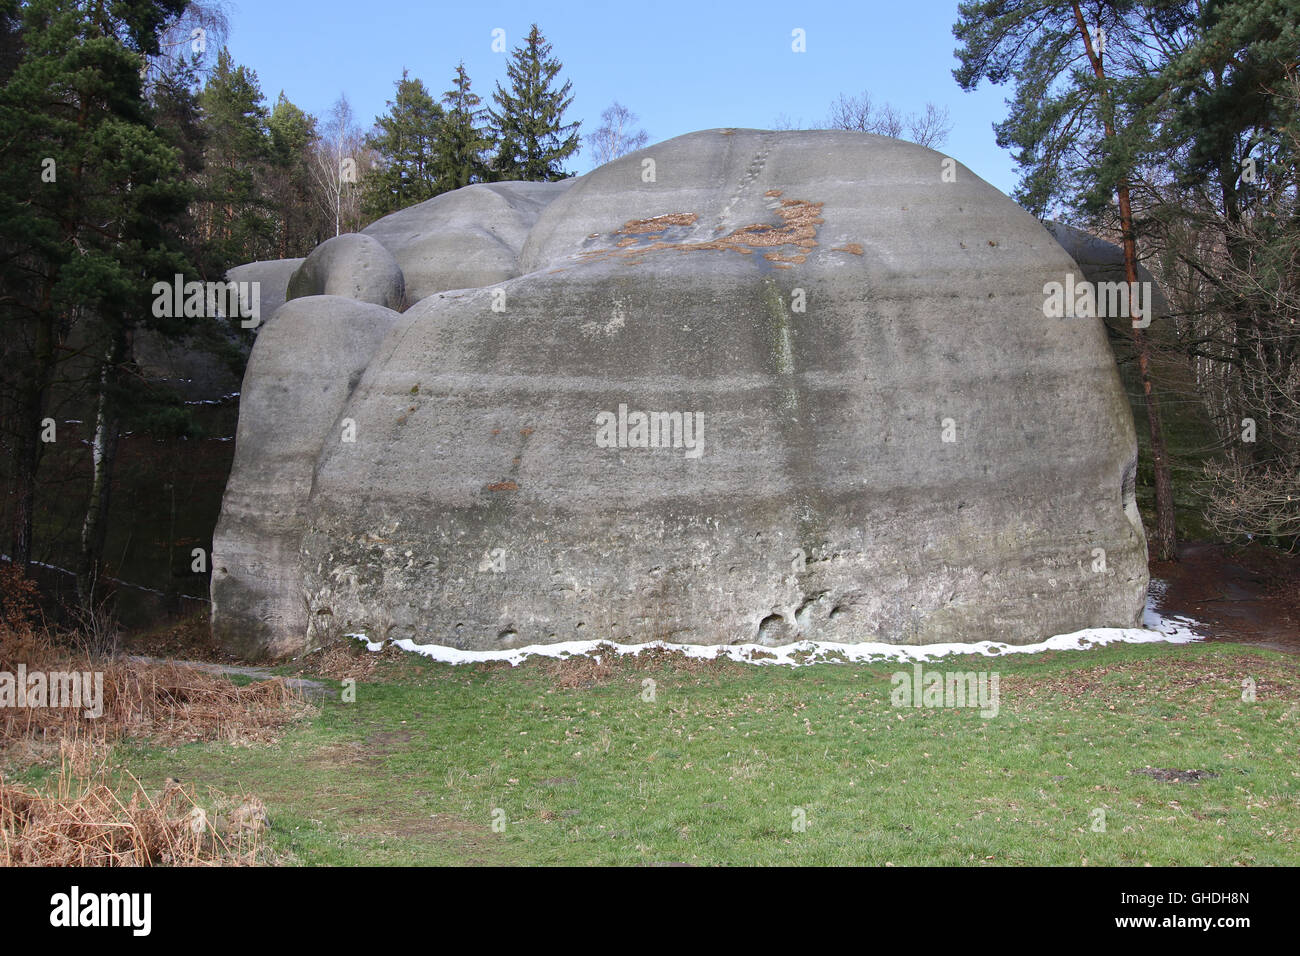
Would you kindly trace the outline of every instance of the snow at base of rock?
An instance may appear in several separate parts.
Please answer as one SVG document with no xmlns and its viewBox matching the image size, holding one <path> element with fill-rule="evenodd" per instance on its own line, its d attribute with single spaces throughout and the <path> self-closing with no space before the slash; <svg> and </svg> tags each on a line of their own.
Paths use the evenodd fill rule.
<svg viewBox="0 0 1300 956">
<path fill-rule="evenodd" d="M 852 644 L 806 640 L 772 648 L 754 643 L 723 645 L 674 644 L 661 641 L 631 645 L 595 640 L 572 641 L 492 651 L 468 651 L 435 644 L 418 644 L 408 639 L 391 641 L 393 646 L 449 665 L 504 660 L 515 666 L 530 657 L 565 658 L 588 655 L 597 658 L 608 652 L 636 655 L 646 649 L 662 649 L 681 653 L 688 658 L 713 659 L 724 657 L 736 662 L 798 666 L 816 663 L 850 663 L 886 660 L 931 661 L 952 655 L 979 654 L 986 656 L 1033 653 L 1051 650 L 1084 650 L 1112 643 L 1188 643 L 1203 639 L 1196 630 L 1197 622 L 1183 618 L 1165 618 L 1154 608 L 1152 599 L 1163 592 L 1163 582 L 1153 581 L 1143 620 L 1144 628 L 1093 628 L 1056 636 L 1036 644 L 1015 646 L 993 641 L 965 644 L 896 645 L 877 643 Z M 348 638 L 364 641 L 368 651 L 379 652 L 388 642 L 370 640 L 366 634 L 347 634 Z"/>
</svg>

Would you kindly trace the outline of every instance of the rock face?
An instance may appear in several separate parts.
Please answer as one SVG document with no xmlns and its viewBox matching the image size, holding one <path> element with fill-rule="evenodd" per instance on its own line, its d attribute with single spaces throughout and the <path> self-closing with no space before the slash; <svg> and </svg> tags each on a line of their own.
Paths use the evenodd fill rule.
<svg viewBox="0 0 1300 956">
<path fill-rule="evenodd" d="M 244 377 L 252 391 L 242 394 L 236 442 L 236 461 L 224 498 L 213 550 L 212 595 L 215 625 L 231 646 L 251 656 L 283 656 L 301 648 L 309 620 L 301 589 L 298 561 L 315 466 L 321 446 L 338 437 L 333 430 L 347 400 L 371 355 L 400 316 L 380 306 L 335 296 L 315 296 L 287 302 L 260 332 Z"/>
<path fill-rule="evenodd" d="M 482 650 L 573 639 L 782 644 L 801 637 L 848 642 L 1030 642 L 1086 627 L 1137 625 L 1147 586 L 1145 541 L 1134 498 L 1136 448 L 1131 418 L 1100 320 L 1044 317 L 1045 286 L 1080 270 L 1038 221 L 959 164 L 923 147 L 863 133 L 713 130 L 680 137 L 622 158 L 568 184 L 472 186 L 386 218 L 366 231 L 392 254 L 419 300 L 403 314 L 326 295 L 290 301 L 260 333 L 244 384 L 236 459 L 214 545 L 214 629 L 244 653 L 284 654 L 350 631 Z"/>
</svg>

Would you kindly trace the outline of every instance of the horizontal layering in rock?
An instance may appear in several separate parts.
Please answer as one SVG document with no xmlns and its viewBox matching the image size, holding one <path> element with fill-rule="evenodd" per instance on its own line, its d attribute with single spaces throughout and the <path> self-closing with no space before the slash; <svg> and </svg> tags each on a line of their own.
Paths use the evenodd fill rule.
<svg viewBox="0 0 1300 956">
<path fill-rule="evenodd" d="M 780 644 L 800 637 L 849 642 L 1029 642 L 1091 626 L 1135 626 L 1147 586 L 1145 541 L 1134 499 L 1136 447 L 1130 411 L 1099 319 L 1044 317 L 1044 286 L 1085 272 L 1032 216 L 961 165 L 921 146 L 861 133 L 722 129 L 691 134 L 639 151 L 567 183 L 474 185 L 424 202 L 322 246 L 287 281 L 288 300 L 261 329 L 243 384 L 236 456 L 214 544 L 213 619 L 218 637 L 243 653 L 281 655 L 347 632 L 482 649 L 575 639 Z"/>
</svg>

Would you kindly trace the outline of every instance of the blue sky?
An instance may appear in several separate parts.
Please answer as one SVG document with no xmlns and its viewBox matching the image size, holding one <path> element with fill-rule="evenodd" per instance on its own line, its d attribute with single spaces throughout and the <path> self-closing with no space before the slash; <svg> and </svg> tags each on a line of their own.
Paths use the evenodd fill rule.
<svg viewBox="0 0 1300 956">
<path fill-rule="evenodd" d="M 532 22 L 538 23 L 573 84 L 570 118 L 583 120 L 582 134 L 595 129 L 601 111 L 616 99 L 637 114 L 652 143 L 695 130 L 724 126 L 768 128 L 782 116 L 811 126 L 821 122 L 837 94 L 869 91 L 876 102 L 889 102 L 905 112 L 921 110 L 927 101 L 949 108 L 953 129 L 944 150 L 1006 193 L 1016 184 L 1014 163 L 994 142 L 991 124 L 1004 116 L 1006 91 L 985 85 L 972 94 L 961 91 L 952 78 L 956 0 L 824 2 L 625 0 L 586 3 L 402 0 L 240 0 L 231 4 L 229 47 L 236 60 L 256 70 L 269 103 L 283 90 L 294 103 L 319 116 L 345 91 L 364 128 L 383 110 L 404 67 L 423 80 L 436 97 L 449 87 L 456 63 L 463 58 L 475 91 L 486 100 L 505 73 L 506 55 L 491 52 L 493 28 L 505 29 L 508 50 L 520 45 Z M 805 30 L 807 52 L 791 51 L 793 29 Z M 586 173 L 591 163 L 581 154 L 568 168 Z"/>
</svg>

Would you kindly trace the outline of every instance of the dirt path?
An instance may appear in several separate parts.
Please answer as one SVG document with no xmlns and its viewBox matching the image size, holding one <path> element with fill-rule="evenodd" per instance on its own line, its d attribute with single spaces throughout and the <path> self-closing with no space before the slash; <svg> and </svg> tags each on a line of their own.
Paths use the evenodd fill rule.
<svg viewBox="0 0 1300 956">
<path fill-rule="evenodd" d="M 1156 606 L 1162 613 L 1187 617 L 1201 623 L 1199 630 L 1213 640 L 1247 643 L 1300 656 L 1300 556 L 1287 556 L 1254 545 L 1240 550 L 1217 544 L 1189 542 L 1180 547 L 1178 562 L 1151 562 L 1151 578 L 1164 582 L 1164 593 L 1156 597 Z"/>
<path fill-rule="evenodd" d="M 141 655 L 129 655 L 128 660 L 159 664 L 169 662 L 213 674 L 245 676 L 257 680 L 266 680 L 277 676 L 269 668 L 257 666 L 224 664 L 193 660 L 170 658 L 166 659 Z M 307 699 L 321 699 L 337 696 L 337 691 L 318 681 L 302 678 L 284 677 L 286 684 L 302 693 Z"/>
</svg>

